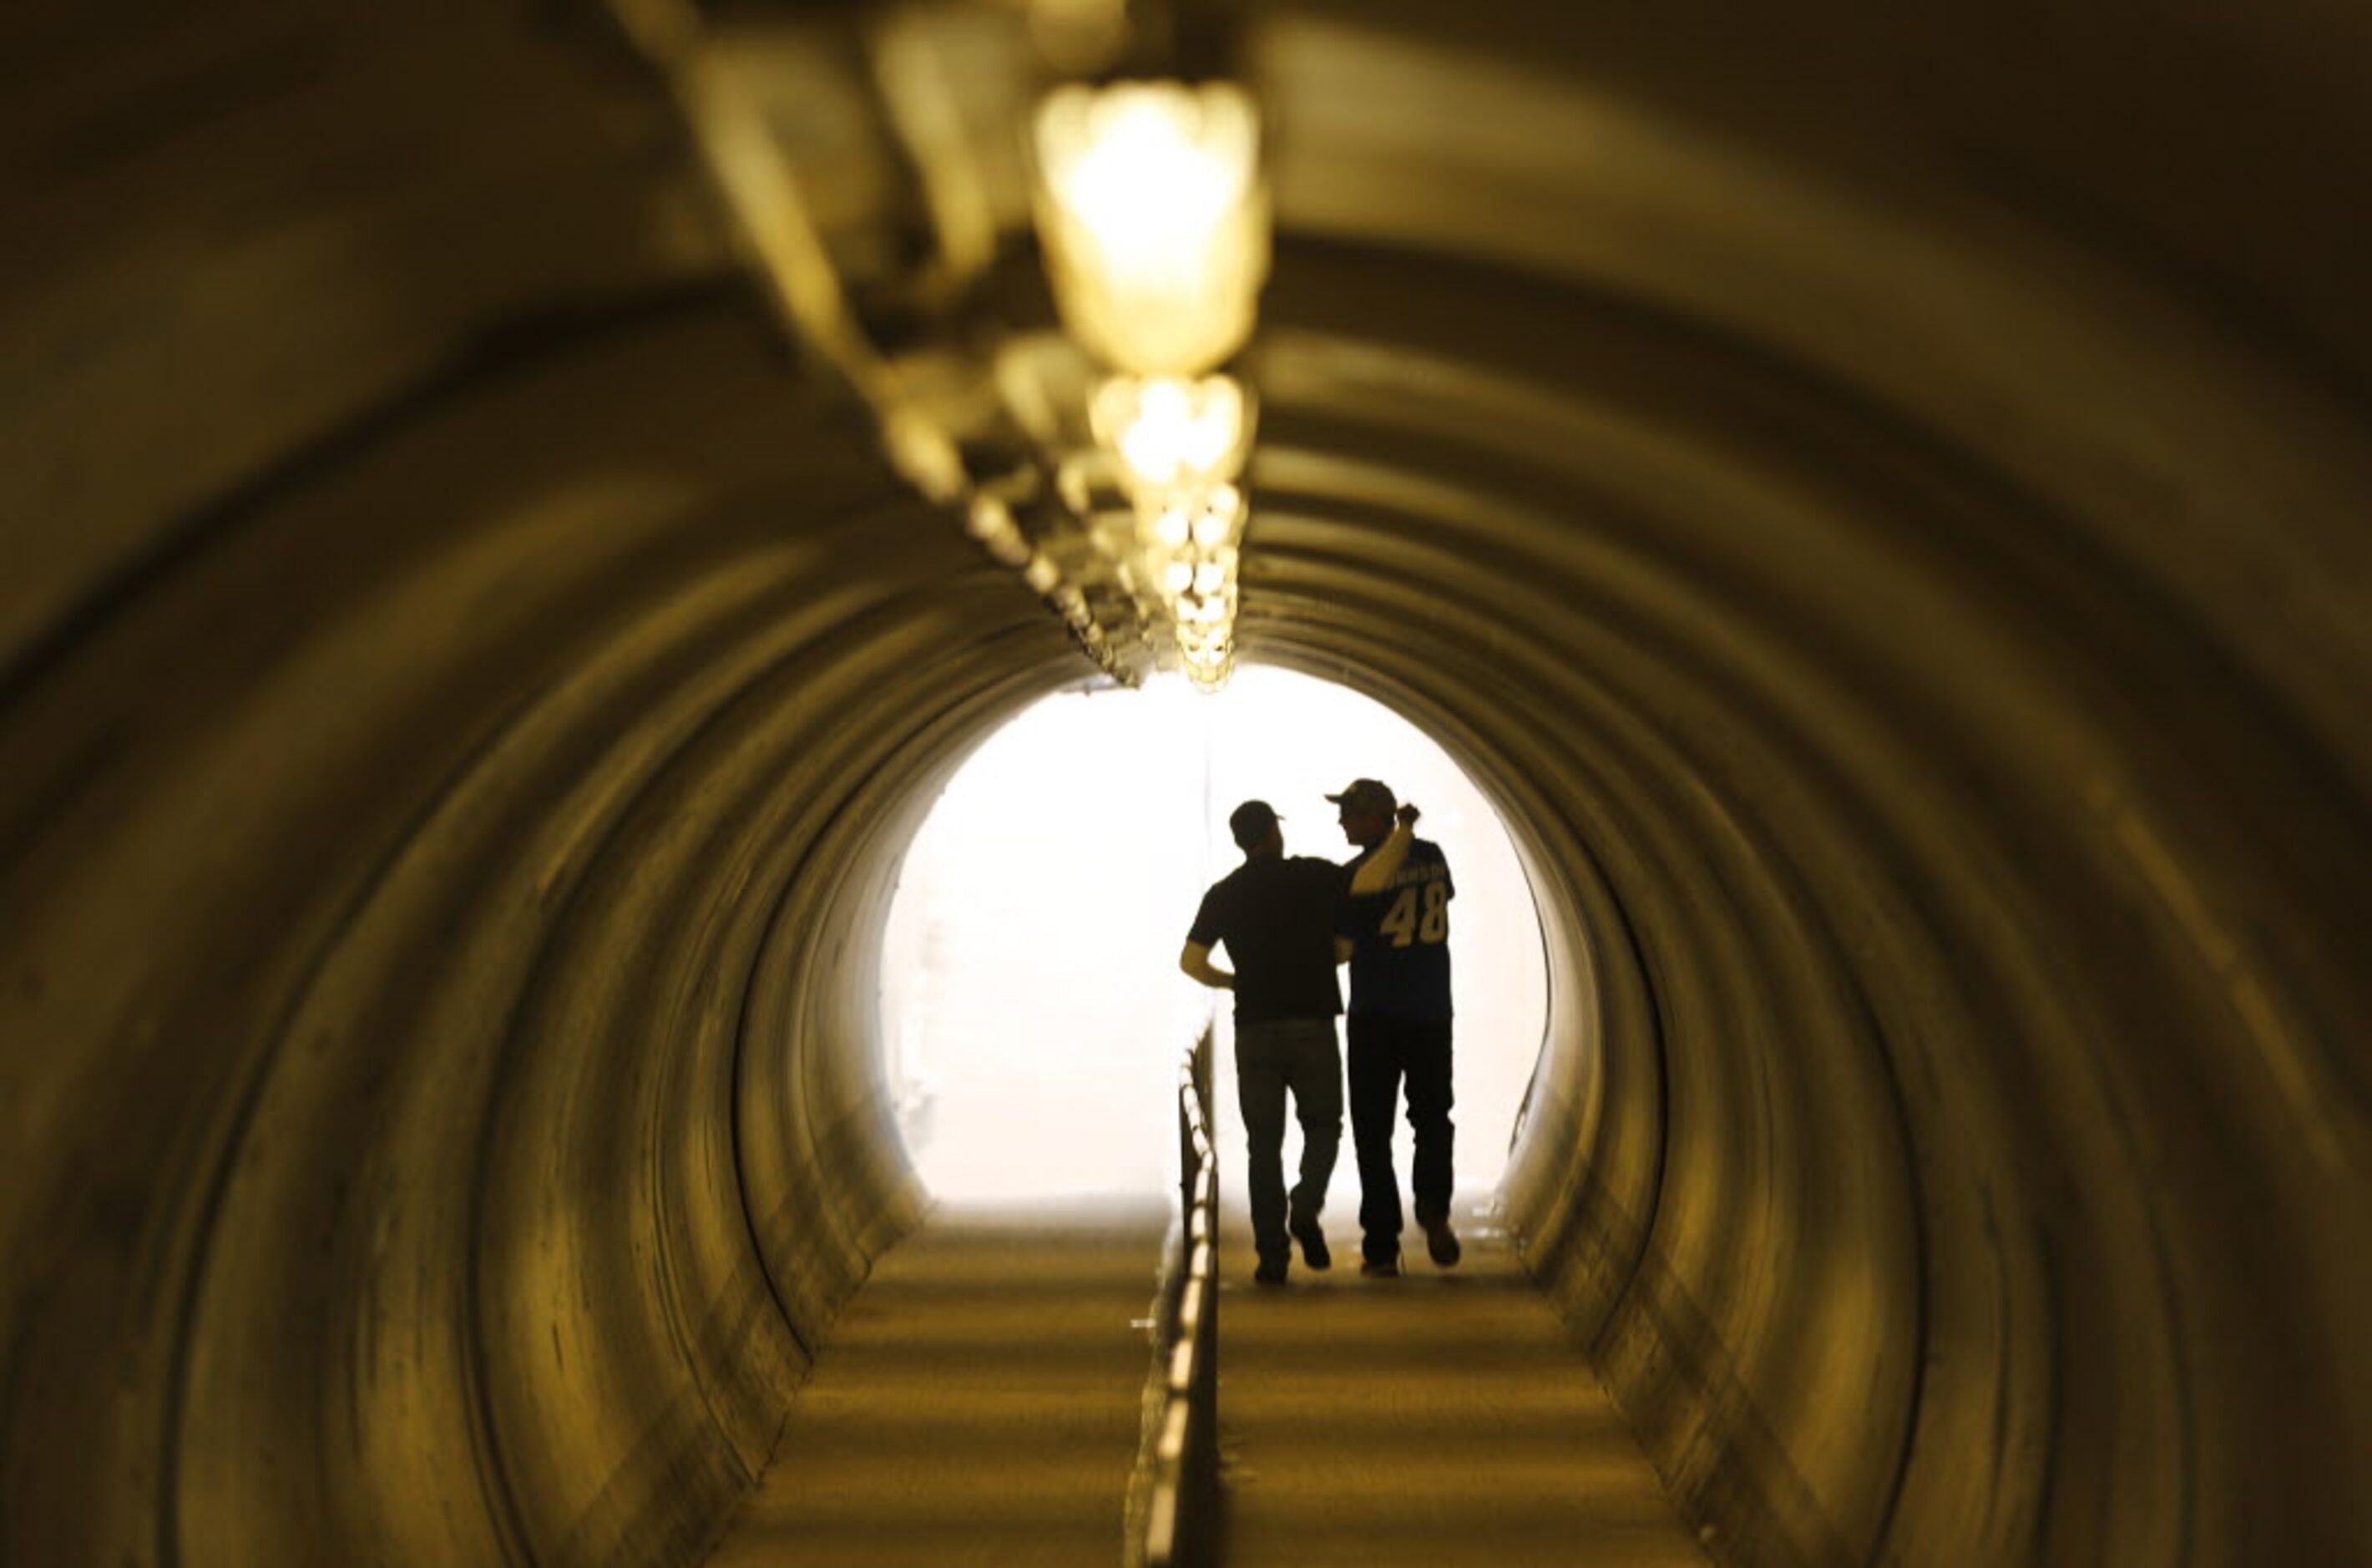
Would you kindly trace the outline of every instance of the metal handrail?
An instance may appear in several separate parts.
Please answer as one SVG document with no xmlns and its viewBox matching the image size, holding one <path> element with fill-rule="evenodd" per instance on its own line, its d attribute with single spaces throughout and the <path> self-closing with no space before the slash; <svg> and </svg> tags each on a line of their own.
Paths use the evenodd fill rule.
<svg viewBox="0 0 2372 1568">
<path fill-rule="evenodd" d="M 1128 1562 L 1147 1568 L 1189 1568 L 1215 1561 L 1219 1480 L 1216 1411 L 1216 1314 L 1217 1176 L 1211 1117 L 1211 1034 L 1206 1030 L 1186 1054 L 1179 1073 L 1178 1107 L 1180 1161 L 1180 1225 L 1165 1295 L 1163 1356 L 1157 1363 L 1159 1400 L 1149 1457 L 1144 1461 L 1149 1480 L 1141 1529 L 1130 1532 Z"/>
</svg>

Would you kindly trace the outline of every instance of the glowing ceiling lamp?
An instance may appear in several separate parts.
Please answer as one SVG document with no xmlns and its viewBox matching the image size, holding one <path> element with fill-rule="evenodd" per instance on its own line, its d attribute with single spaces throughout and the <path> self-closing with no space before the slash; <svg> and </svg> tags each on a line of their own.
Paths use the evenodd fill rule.
<svg viewBox="0 0 2372 1568">
<path fill-rule="evenodd" d="M 1245 89 L 1227 83 L 1126 82 L 1102 87 L 1070 85 L 1049 94 L 1037 113 L 1035 144 L 1041 175 L 1039 223 L 1058 303 L 1072 332 L 1107 365 L 1145 377 L 1192 376 L 1226 361 L 1250 336 L 1270 256 L 1266 195 L 1259 178 L 1258 112 Z"/>
<path fill-rule="evenodd" d="M 1126 488 L 1141 500 L 1158 504 L 1174 493 L 1209 493 L 1225 486 L 1243 467 L 1252 425 L 1250 399 L 1238 383 L 1222 375 L 1189 379 L 1179 377 L 1112 377 L 1097 388 L 1090 407 L 1090 424 L 1098 438 L 1119 461 Z"/>
<path fill-rule="evenodd" d="M 1247 510 L 1243 494 L 1233 484 L 1219 484 L 1203 489 L 1170 494 L 1139 509 L 1139 541 L 1145 550 L 1173 554 L 1192 547 L 1200 552 L 1215 552 L 1234 545 L 1239 538 Z"/>
<path fill-rule="evenodd" d="M 1233 666 L 1232 636 L 1224 627 L 1208 630 L 1181 626 L 1179 634 L 1181 661 L 1187 675 L 1201 688 L 1215 691 L 1224 686 Z"/>
<path fill-rule="evenodd" d="M 1214 691 L 1226 682 L 1233 663 L 1238 567 L 1246 506 L 1235 482 L 1244 470 L 1254 422 L 1251 397 L 1237 380 L 1212 373 L 1250 338 L 1270 254 L 1268 203 L 1259 167 L 1260 122 L 1250 94 L 1233 84 L 1133 83 L 1058 88 L 1041 103 L 1035 124 L 1039 227 L 1056 300 L 1071 333 L 1113 374 L 1089 396 L 1089 425 L 1137 510 L 1135 547 L 1122 569 L 1147 622 L 1167 621 L 1176 639 L 1177 658 L 1198 684 Z"/>
</svg>

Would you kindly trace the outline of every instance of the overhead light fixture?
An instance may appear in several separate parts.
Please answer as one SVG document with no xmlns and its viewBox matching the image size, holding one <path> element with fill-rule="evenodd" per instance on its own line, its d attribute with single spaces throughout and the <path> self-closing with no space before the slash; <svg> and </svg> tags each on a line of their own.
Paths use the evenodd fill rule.
<svg viewBox="0 0 2372 1568">
<path fill-rule="evenodd" d="M 1175 635 L 1179 659 L 1201 687 L 1216 691 L 1233 668 L 1238 564 L 1247 507 L 1237 481 L 1245 469 L 1256 412 L 1245 387 L 1215 370 L 1248 342 L 1270 259 L 1269 206 L 1259 167 L 1260 119 L 1250 93 L 1238 85 L 1139 81 L 1060 87 L 1041 102 L 1035 122 L 1038 227 L 1056 301 L 1070 333 L 1112 374 L 1089 393 L 1089 428 L 1137 511 L 1135 547 L 1125 567 L 1147 623 L 1165 619 Z"/>
<path fill-rule="evenodd" d="M 1108 379 L 1096 389 L 1090 406 L 1090 426 L 1100 443 L 1118 459 L 1126 489 L 1142 501 L 1158 501 L 1176 492 L 1212 492 L 1234 478 L 1243 467 L 1251 429 L 1250 400 L 1239 384 L 1224 375 L 1195 378 L 1118 377 Z"/>
<path fill-rule="evenodd" d="M 1199 590 L 1181 598 L 1179 605 L 1178 619 L 1181 625 L 1199 628 L 1215 626 L 1230 619 L 1232 612 L 1230 598 L 1216 588 Z"/>
<path fill-rule="evenodd" d="M 1236 485 L 1224 483 L 1189 492 L 1169 494 L 1139 508 L 1140 542 L 1145 550 L 1174 553 L 1192 546 L 1199 552 L 1214 552 L 1237 542 L 1244 524 L 1247 508 L 1242 493 Z"/>
<path fill-rule="evenodd" d="M 1039 226 L 1058 304 L 1071 331 L 1107 365 L 1141 376 L 1193 376 L 1223 362 L 1249 339 L 1269 261 L 1267 198 L 1259 178 L 1259 121 L 1250 94 L 1230 83 L 1124 82 L 1104 87 L 1065 86 L 1050 94 L 1038 110 L 1034 139 L 1040 172 Z"/>
<path fill-rule="evenodd" d="M 1203 690 L 1215 691 L 1224 686 L 1232 669 L 1233 653 L 1231 634 L 1220 628 L 1207 636 L 1192 629 L 1181 628 L 1180 634 L 1180 658 L 1187 675 Z"/>
<path fill-rule="evenodd" d="M 1001 403 L 970 339 L 948 332 L 913 333 L 903 320 L 892 343 L 878 342 L 859 300 L 917 302 L 933 318 L 994 260 L 1004 207 L 991 199 L 990 168 L 1003 166 L 1011 149 L 982 140 L 983 106 L 1018 103 L 1026 91 L 1019 52 L 1001 49 L 1006 27 L 959 7 L 904 7 L 857 27 L 858 49 L 838 18 L 810 24 L 792 12 L 749 29 L 692 0 L 607 0 L 622 34 L 668 85 L 683 124 L 778 319 L 824 375 L 869 410 L 891 466 L 932 504 L 963 513 L 965 528 L 996 562 L 1017 572 L 1066 623 L 1081 650 L 1115 680 L 1135 685 L 1155 633 L 1119 648 L 1095 618 L 1107 581 L 1093 575 L 1073 582 L 1078 553 L 1050 554 L 1017 525 L 1011 507 L 1028 501 L 1045 536 L 1060 470 L 1014 452 L 1030 435 L 1022 403 Z M 804 132 L 883 135 L 894 141 L 934 242 L 927 250 L 908 245 L 901 226 L 894 245 L 843 245 L 800 168 L 807 134 L 787 134 L 794 122 Z M 1126 0 L 1027 0 L 1042 42 L 1064 48 L 1070 70 L 1099 69 L 1128 35 Z M 979 74 L 944 70 L 964 39 L 984 38 L 993 51 Z M 865 238 L 888 240 L 907 203 L 866 198 L 862 207 L 879 210 Z M 812 126 L 800 116 L 820 83 L 831 99 Z M 878 120 L 844 134 L 840 118 L 871 111 Z M 845 275 L 849 257 L 866 255 L 865 275 Z"/>
<path fill-rule="evenodd" d="M 1238 606 L 1238 541 L 1246 513 L 1243 494 L 1236 486 L 1223 483 L 1200 489 L 1169 491 L 1139 508 L 1137 563 L 1132 571 L 1133 580 L 1145 586 L 1154 603 L 1174 629 L 1180 660 L 1200 687 L 1213 691 L 1224 686 L 1232 669 L 1233 624 Z"/>
</svg>

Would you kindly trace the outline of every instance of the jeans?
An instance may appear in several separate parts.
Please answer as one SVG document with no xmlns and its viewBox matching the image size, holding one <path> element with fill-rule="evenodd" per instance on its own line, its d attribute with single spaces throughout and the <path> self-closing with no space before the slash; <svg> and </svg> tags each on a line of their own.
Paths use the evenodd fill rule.
<svg viewBox="0 0 2372 1568">
<path fill-rule="evenodd" d="M 1316 1226 L 1339 1149 L 1343 1118 L 1342 1064 L 1332 1018 L 1288 1020 L 1238 1026 L 1235 1050 L 1240 1110 L 1246 1132 L 1249 1156 L 1248 1193 L 1256 1248 L 1262 1262 L 1282 1264 L 1290 1258 L 1287 1210 L 1282 1156 L 1287 1094 L 1291 1094 L 1303 1137 L 1298 1179 L 1290 1195 L 1290 1225 L 1296 1230 Z"/>
<path fill-rule="evenodd" d="M 1452 1105 L 1451 1023 L 1411 1021 L 1354 1015 L 1347 1023 L 1351 1117 L 1363 1195 L 1360 1213 L 1364 1258 L 1374 1262 L 1398 1259 L 1403 1217 L 1392 1150 L 1393 1119 L 1403 1084 L 1413 1142 L 1412 1182 L 1416 1217 L 1421 1225 L 1448 1217 L 1451 1197 L 1454 1132 L 1449 1114 Z"/>
</svg>

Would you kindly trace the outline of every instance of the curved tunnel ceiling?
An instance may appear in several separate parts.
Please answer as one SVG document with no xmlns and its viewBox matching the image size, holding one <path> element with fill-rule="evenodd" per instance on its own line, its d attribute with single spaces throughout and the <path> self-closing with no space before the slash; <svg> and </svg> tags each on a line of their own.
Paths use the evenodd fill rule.
<svg viewBox="0 0 2372 1568">
<path fill-rule="evenodd" d="M 2358 99 L 2372 37 L 2327 8 L 2257 8 L 2241 21 L 1975 5 L 1911 19 L 1842 0 L 1756 23 L 1688 6 L 1644 19 L 1388 6 L 1256 13 L 1250 66 L 1273 109 L 1279 255 L 1246 370 L 1262 396 L 1242 647 L 1381 695 L 1448 742 L 1506 807 L 1541 895 L 1557 1009 L 1509 1187 L 1534 1262 L 1691 1513 L 1736 1562 L 2338 1562 L 2372 1542 L 2357 1477 L 2372 1450 L 2366 933 L 2372 930 L 2372 563 L 2363 217 L 2330 194 L 2372 134 Z M 1038 603 L 888 475 L 857 414 L 808 383 L 755 308 L 657 95 L 602 28 L 571 10 L 377 20 L 230 7 L 190 22 L 18 21 L 6 144 L 26 186 L 9 256 L 0 632 L 0 1087 L 13 1173 L 0 1202 L 6 1559 L 39 1562 L 565 1561 L 690 1561 L 747 1488 L 839 1303 L 915 1212 L 874 1061 L 868 978 L 900 849 L 963 750 L 1032 696 L 1093 673 Z"/>
</svg>

